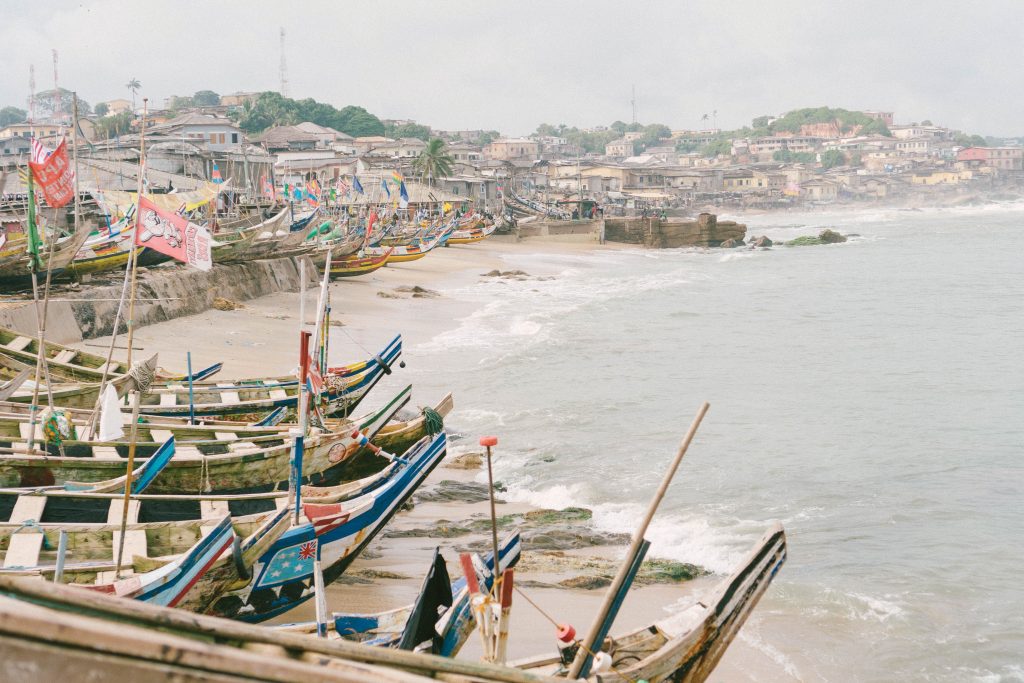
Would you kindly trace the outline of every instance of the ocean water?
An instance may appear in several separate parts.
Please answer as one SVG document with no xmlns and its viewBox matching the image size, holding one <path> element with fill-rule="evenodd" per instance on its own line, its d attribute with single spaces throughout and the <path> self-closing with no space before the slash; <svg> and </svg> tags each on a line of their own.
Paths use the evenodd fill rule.
<svg viewBox="0 0 1024 683">
<path fill-rule="evenodd" d="M 594 509 L 597 529 L 631 532 L 702 400 L 710 401 L 710 410 L 650 531 L 651 555 L 676 558 L 726 574 L 774 518 L 784 522 L 790 558 L 741 635 L 741 643 L 771 662 L 776 680 L 883 681 L 1024 681 L 1024 218 L 1024 204 L 939 211 L 794 214 L 746 217 L 749 233 L 784 240 L 830 227 L 858 235 L 845 244 L 760 251 L 638 250 L 514 257 L 511 264 L 528 272 L 557 272 L 552 280 L 511 281 L 488 278 L 444 294 L 479 303 L 477 311 L 443 334 L 406 352 L 417 389 L 456 389 L 458 408 L 448 421 L 470 449 L 481 433 L 499 435 L 495 475 L 509 488 L 507 497 L 549 507 L 583 505 Z"/>
</svg>

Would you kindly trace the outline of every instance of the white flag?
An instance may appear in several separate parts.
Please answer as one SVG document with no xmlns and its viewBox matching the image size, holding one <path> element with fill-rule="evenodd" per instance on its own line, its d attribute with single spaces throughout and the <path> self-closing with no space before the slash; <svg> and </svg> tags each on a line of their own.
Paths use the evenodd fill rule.
<svg viewBox="0 0 1024 683">
<path fill-rule="evenodd" d="M 123 437 L 123 417 L 121 409 L 120 400 L 114 387 L 108 383 L 105 388 L 101 400 L 101 408 L 98 437 L 100 441 L 114 441 Z"/>
</svg>

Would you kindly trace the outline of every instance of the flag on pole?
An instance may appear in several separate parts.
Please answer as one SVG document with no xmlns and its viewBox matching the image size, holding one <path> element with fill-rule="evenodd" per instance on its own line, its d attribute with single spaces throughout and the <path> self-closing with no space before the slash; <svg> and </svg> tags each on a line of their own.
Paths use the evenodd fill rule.
<svg viewBox="0 0 1024 683">
<path fill-rule="evenodd" d="M 51 207 L 58 208 L 64 206 L 74 199 L 74 172 L 69 160 L 66 148 L 66 141 L 62 140 L 56 149 L 51 151 L 45 147 L 37 140 L 33 138 L 31 156 L 29 167 L 47 202 Z"/>
<path fill-rule="evenodd" d="M 222 183 L 223 180 L 218 164 L 214 161 L 212 171 L 212 181 L 215 183 Z"/>
<path fill-rule="evenodd" d="M 364 194 L 364 190 L 357 176 L 353 175 L 353 181 L 352 186 L 355 192 L 360 194 Z"/>
<path fill-rule="evenodd" d="M 399 186 L 400 204 L 401 208 L 407 208 L 409 201 L 409 197 L 406 186 L 403 179 Z"/>
<path fill-rule="evenodd" d="M 381 181 L 381 186 L 386 194 L 389 200 L 391 196 L 386 180 L 382 178 Z"/>
<path fill-rule="evenodd" d="M 144 197 L 140 197 L 134 244 L 147 247 L 205 271 L 211 270 L 212 264 L 212 242 L 210 234 L 205 228 L 190 222 L 182 216 L 162 210 Z"/>
<path fill-rule="evenodd" d="M 393 173 L 392 178 L 396 185 L 401 185 L 404 181 L 404 177 L 402 173 L 398 170 L 394 170 Z"/>
<path fill-rule="evenodd" d="M 273 185 L 269 180 L 265 174 L 261 178 L 261 186 L 262 194 L 266 197 L 270 199 L 274 199 L 274 189 Z"/>
</svg>

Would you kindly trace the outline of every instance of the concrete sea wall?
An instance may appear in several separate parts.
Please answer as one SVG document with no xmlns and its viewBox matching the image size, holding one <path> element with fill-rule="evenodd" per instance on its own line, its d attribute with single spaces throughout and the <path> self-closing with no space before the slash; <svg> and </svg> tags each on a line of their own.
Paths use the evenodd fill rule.
<svg viewBox="0 0 1024 683">
<path fill-rule="evenodd" d="M 307 286 L 316 286 L 316 270 L 307 256 L 253 261 L 239 264 L 217 265 L 207 272 L 183 266 L 163 266 L 139 270 L 134 318 L 139 327 L 179 317 L 200 313 L 212 307 L 214 299 L 219 297 L 236 301 L 243 301 L 283 291 L 298 291 L 300 287 L 300 260 L 306 259 Z M 90 285 L 81 292 L 60 288 L 53 292 L 47 315 L 47 338 L 58 343 L 70 343 L 111 334 L 122 286 L 120 280 L 115 284 L 98 286 Z M 33 335 L 37 332 L 35 307 L 30 303 L 6 303 L 0 309 L 0 325 Z M 121 331 L 125 329 L 128 311 L 126 302 L 122 316 Z"/>
<path fill-rule="evenodd" d="M 715 247 L 730 239 L 743 240 L 746 233 L 746 225 L 730 221 L 718 221 L 714 214 L 702 213 L 695 222 L 672 218 L 663 220 L 656 218 L 605 218 L 605 241 L 642 245 L 653 248 L 673 248 L 689 246 Z"/>
</svg>

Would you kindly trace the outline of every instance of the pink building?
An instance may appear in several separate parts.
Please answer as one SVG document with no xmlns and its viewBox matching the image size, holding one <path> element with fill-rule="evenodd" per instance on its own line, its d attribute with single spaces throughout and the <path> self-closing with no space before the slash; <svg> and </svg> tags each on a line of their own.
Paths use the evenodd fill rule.
<svg viewBox="0 0 1024 683">
<path fill-rule="evenodd" d="M 1016 147 L 969 147 L 958 151 L 957 156 L 957 161 L 968 162 L 977 162 L 984 165 L 1006 170 L 1024 170 L 1024 148 Z"/>
</svg>

